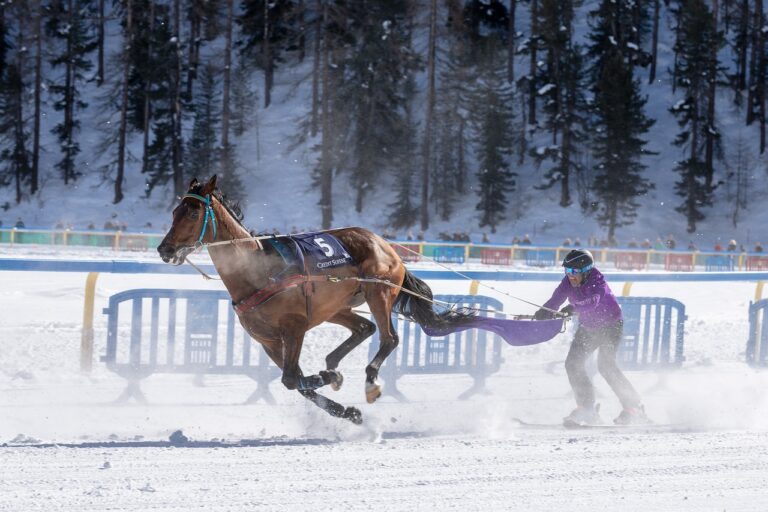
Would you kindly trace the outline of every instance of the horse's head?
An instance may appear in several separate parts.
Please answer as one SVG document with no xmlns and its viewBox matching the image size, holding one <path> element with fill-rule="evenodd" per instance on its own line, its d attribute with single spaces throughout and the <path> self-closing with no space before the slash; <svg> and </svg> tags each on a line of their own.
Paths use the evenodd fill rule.
<svg viewBox="0 0 768 512">
<path fill-rule="evenodd" d="M 172 262 L 175 266 L 183 263 L 186 256 L 195 250 L 196 246 L 206 241 L 213 241 L 216 235 L 216 220 L 212 207 L 213 195 L 216 188 L 217 175 L 213 175 L 205 184 L 198 183 L 197 179 L 193 179 L 186 194 L 181 198 L 181 202 L 172 212 L 173 217 L 172 224 L 168 232 L 157 249 L 164 262 Z"/>
</svg>

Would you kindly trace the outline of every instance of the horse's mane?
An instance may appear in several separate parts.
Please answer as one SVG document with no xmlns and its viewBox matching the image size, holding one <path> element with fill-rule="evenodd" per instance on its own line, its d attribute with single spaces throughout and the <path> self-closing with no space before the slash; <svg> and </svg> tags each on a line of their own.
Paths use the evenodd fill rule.
<svg viewBox="0 0 768 512">
<path fill-rule="evenodd" d="M 244 229 L 250 232 L 250 231 L 243 223 L 244 215 L 239 202 L 228 198 L 224 192 L 217 188 L 211 193 L 227 211 L 234 220 Z M 201 195 L 203 184 L 201 183 L 191 189 L 190 192 Z"/>
<path fill-rule="evenodd" d="M 274 233 L 266 232 L 257 232 L 246 227 L 243 222 L 244 216 L 240 203 L 232 199 L 228 198 L 224 192 L 217 187 L 212 194 L 227 211 L 236 222 L 252 236 L 274 236 Z M 204 184 L 199 184 L 191 190 L 191 192 L 200 195 Z"/>
</svg>

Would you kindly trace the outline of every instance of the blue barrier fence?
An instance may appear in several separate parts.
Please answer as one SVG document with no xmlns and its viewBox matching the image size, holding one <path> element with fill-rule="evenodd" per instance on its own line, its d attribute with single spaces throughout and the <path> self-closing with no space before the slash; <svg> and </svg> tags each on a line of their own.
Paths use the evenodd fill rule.
<svg viewBox="0 0 768 512">
<path fill-rule="evenodd" d="M 269 383 L 281 375 L 281 371 L 268 358 L 260 345 L 254 343 L 235 318 L 229 294 L 225 291 L 150 289 L 134 289 L 110 296 L 108 307 L 102 310 L 108 317 L 107 348 L 103 360 L 108 368 L 128 380 L 128 385 L 117 401 L 124 402 L 133 397 L 144 403 L 145 399 L 139 384 L 141 380 L 155 373 L 214 374 L 238 374 L 247 376 L 257 382 L 257 390 L 245 401 L 251 403 L 263 397 L 268 403 L 275 403 L 269 389 Z M 120 332 L 120 318 L 129 318 L 127 332 Z"/>
<path fill-rule="evenodd" d="M 617 354 L 619 365 L 627 369 L 656 369 L 680 367 L 684 360 L 684 326 L 686 318 L 685 307 L 681 302 L 670 298 L 648 297 L 617 297 L 618 302 L 621 306 L 624 318 L 624 329 L 623 338 Z"/>
<path fill-rule="evenodd" d="M 416 323 L 400 319 L 393 313 L 392 321 L 400 340 L 398 347 L 387 359 L 381 369 L 380 375 L 385 379 L 384 393 L 403 401 L 408 401 L 397 385 L 397 380 L 406 375 L 443 374 L 465 374 L 473 379 L 473 386 L 461 394 L 459 398 L 464 399 L 483 390 L 487 377 L 499 370 L 502 361 L 501 350 L 503 339 L 484 330 L 471 329 L 441 337 L 427 336 Z M 479 309 L 480 316 L 502 317 L 498 313 L 504 312 L 502 302 L 489 297 L 474 295 L 437 295 L 434 299 L 460 306 Z M 379 348 L 380 342 L 377 331 L 369 348 L 369 359 L 372 359 Z"/>
<path fill-rule="evenodd" d="M 747 363 L 753 366 L 757 366 L 764 367 L 768 366 L 768 299 L 764 299 L 750 304 L 749 309 L 749 335 L 746 350 L 746 357 Z"/>
</svg>

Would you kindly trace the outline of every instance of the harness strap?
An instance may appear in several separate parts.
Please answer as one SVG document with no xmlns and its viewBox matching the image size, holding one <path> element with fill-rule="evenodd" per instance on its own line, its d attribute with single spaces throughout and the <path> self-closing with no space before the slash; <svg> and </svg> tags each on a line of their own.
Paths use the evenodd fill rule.
<svg viewBox="0 0 768 512">
<path fill-rule="evenodd" d="M 255 292 L 232 306 L 238 315 L 242 315 L 254 309 L 269 300 L 276 295 L 295 287 L 300 286 L 304 286 L 305 295 L 307 290 L 306 286 L 311 283 L 320 281 L 327 282 L 337 282 L 342 279 L 331 276 L 309 276 L 301 274 L 297 274 L 287 277 L 279 281 L 273 282 Z M 307 295 L 307 314 L 311 315 L 311 309 L 309 305 L 311 299 Z"/>
</svg>

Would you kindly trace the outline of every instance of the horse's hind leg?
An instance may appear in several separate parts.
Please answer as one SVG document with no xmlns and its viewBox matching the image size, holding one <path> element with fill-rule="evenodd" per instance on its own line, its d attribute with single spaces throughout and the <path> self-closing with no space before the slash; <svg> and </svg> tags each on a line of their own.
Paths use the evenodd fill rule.
<svg viewBox="0 0 768 512">
<path fill-rule="evenodd" d="M 339 346 L 326 356 L 326 369 L 333 374 L 335 378 L 330 384 L 334 390 L 338 390 L 343 382 L 343 378 L 340 372 L 336 371 L 339 363 L 344 357 L 361 343 L 375 332 L 376 328 L 374 323 L 363 317 L 352 312 L 353 310 L 350 309 L 339 312 L 327 321 L 333 323 L 343 326 L 352 331 L 352 335 L 339 345 Z"/>
<path fill-rule="evenodd" d="M 379 330 L 380 348 L 366 369 L 366 400 L 372 404 L 381 394 L 381 388 L 377 381 L 380 368 L 384 361 L 400 342 L 391 320 L 391 310 L 397 291 L 393 294 L 390 289 L 374 285 L 370 291 L 366 293 L 366 298 Z"/>
</svg>

